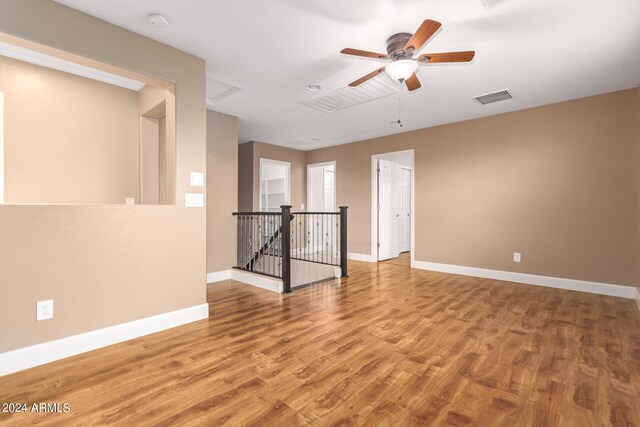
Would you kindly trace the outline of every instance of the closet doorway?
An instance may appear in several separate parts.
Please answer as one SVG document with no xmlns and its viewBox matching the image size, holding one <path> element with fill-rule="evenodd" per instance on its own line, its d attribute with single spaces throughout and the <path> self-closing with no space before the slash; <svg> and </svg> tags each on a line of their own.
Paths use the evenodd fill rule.
<svg viewBox="0 0 640 427">
<path fill-rule="evenodd" d="M 413 150 L 404 151 L 381 154 L 372 156 L 372 254 L 375 261 L 380 261 L 398 258 L 403 254 L 402 259 L 403 263 L 411 259 L 410 254 L 413 236 L 412 210 L 413 166 Z"/>
</svg>

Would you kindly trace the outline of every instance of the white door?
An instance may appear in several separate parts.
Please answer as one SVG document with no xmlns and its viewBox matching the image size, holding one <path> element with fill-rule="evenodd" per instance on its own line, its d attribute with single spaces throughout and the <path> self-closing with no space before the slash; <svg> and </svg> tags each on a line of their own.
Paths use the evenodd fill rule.
<svg viewBox="0 0 640 427">
<path fill-rule="evenodd" d="M 398 219 L 399 251 L 402 252 L 410 251 L 411 225 L 410 213 L 411 211 L 411 170 L 406 168 L 400 167 L 399 172 L 399 215 Z"/>
<path fill-rule="evenodd" d="M 400 253 L 398 245 L 398 220 L 399 216 L 398 209 L 398 183 L 399 166 L 397 163 L 388 161 L 383 159 L 378 159 L 378 209 L 378 260 L 383 260 L 397 257 Z"/>
</svg>

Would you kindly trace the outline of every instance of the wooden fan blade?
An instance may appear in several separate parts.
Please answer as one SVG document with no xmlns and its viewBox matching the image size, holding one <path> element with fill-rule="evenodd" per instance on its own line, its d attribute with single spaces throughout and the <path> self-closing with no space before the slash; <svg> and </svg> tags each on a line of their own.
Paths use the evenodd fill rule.
<svg viewBox="0 0 640 427">
<path fill-rule="evenodd" d="M 421 84 L 415 72 L 409 78 L 405 80 L 405 83 L 409 91 L 413 91 L 421 87 Z"/>
<path fill-rule="evenodd" d="M 372 72 L 349 84 L 350 87 L 354 87 L 359 85 L 372 78 L 383 72 L 385 70 L 385 66 L 380 68 Z"/>
<path fill-rule="evenodd" d="M 344 54 L 370 58 L 386 60 L 384 59 L 390 59 L 389 55 L 372 52 L 355 49 L 349 48 L 344 48 L 340 53 Z"/>
<path fill-rule="evenodd" d="M 450 52 L 444 53 L 424 54 L 419 56 L 418 59 L 420 62 L 427 63 L 435 63 L 458 62 L 468 62 L 472 60 L 475 55 L 475 51 L 464 51 L 460 52 Z"/>
<path fill-rule="evenodd" d="M 426 19 L 421 25 L 418 29 L 404 46 L 404 51 L 408 53 L 412 53 L 421 49 L 425 42 L 440 28 L 442 24 L 436 21 Z"/>
</svg>

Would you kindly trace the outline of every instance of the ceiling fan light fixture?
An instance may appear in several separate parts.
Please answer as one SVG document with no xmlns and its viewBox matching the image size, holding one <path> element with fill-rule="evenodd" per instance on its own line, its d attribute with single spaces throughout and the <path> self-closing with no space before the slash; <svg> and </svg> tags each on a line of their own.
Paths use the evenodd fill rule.
<svg viewBox="0 0 640 427">
<path fill-rule="evenodd" d="M 400 60 L 390 63 L 392 64 L 387 65 L 385 70 L 389 77 L 394 80 L 402 83 L 407 79 L 417 70 L 418 66 L 417 62 L 410 60 Z"/>
</svg>

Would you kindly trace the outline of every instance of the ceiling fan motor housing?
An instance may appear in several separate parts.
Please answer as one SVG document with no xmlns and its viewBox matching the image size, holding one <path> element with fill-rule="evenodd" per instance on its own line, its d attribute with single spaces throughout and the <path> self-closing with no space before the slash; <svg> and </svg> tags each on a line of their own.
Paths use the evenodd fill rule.
<svg viewBox="0 0 640 427">
<path fill-rule="evenodd" d="M 398 33 L 389 37 L 386 42 L 387 46 L 387 52 L 389 56 L 393 61 L 411 58 L 413 52 L 405 52 L 404 47 L 413 35 L 410 33 Z"/>
</svg>

